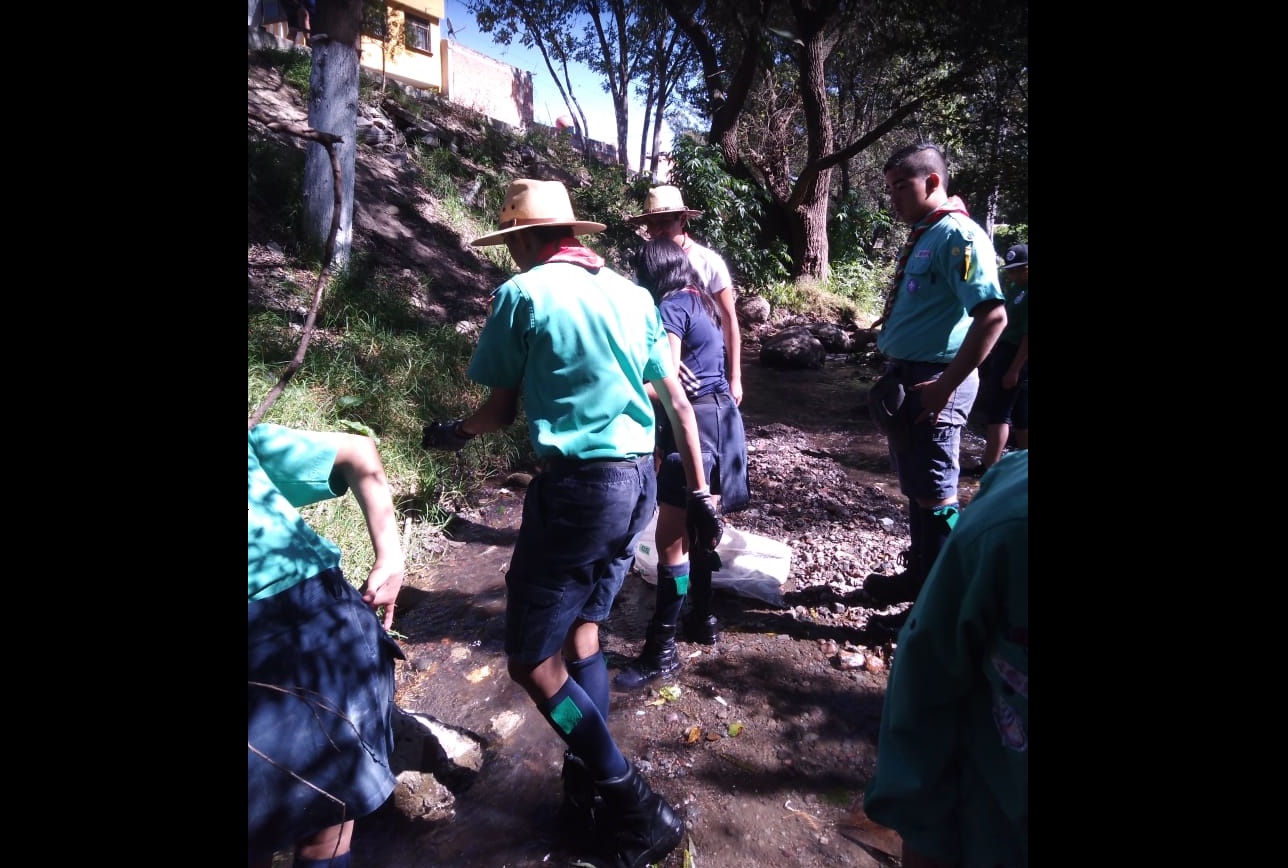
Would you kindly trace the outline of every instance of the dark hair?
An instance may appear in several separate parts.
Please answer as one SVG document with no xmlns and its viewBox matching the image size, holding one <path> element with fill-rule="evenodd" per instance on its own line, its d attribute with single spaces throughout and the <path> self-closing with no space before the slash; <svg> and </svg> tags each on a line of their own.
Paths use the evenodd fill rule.
<svg viewBox="0 0 1288 868">
<path fill-rule="evenodd" d="M 545 226 L 539 224 L 527 227 L 542 245 L 565 237 L 576 237 L 573 226 Z"/>
<path fill-rule="evenodd" d="M 657 304 L 671 294 L 691 288 L 696 289 L 705 309 L 718 326 L 721 321 L 719 312 L 710 296 L 701 285 L 701 279 L 682 247 L 667 236 L 648 240 L 636 254 L 636 283 L 649 290 Z"/>
<path fill-rule="evenodd" d="M 946 190 L 949 178 L 946 158 L 938 146 L 930 142 L 919 142 L 900 149 L 890 156 L 883 168 L 883 174 L 896 169 L 910 177 L 923 177 L 931 173 L 937 173 L 943 180 Z"/>
</svg>

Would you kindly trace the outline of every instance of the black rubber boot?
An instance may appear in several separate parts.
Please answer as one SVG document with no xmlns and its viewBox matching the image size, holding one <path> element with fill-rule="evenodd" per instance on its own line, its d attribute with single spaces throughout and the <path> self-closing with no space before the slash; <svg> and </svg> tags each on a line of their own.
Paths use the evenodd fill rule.
<svg viewBox="0 0 1288 868">
<path fill-rule="evenodd" d="M 692 552 L 691 557 L 690 588 L 688 597 L 692 608 L 683 618 L 686 639 L 697 644 L 716 645 L 719 637 L 719 627 L 718 622 L 712 611 L 714 593 L 712 572 L 716 567 L 717 556 L 712 553 L 702 553 Z"/>
<path fill-rule="evenodd" d="M 907 568 L 904 572 L 893 576 L 870 574 L 865 581 L 863 590 L 880 602 L 887 604 L 915 601 L 959 515 L 960 507 L 956 504 L 927 508 L 913 506 L 910 514 L 911 548 L 899 556 Z"/>
<path fill-rule="evenodd" d="M 879 573 L 870 574 L 864 581 L 863 590 L 879 602 L 888 605 L 896 603 L 914 601 L 917 597 L 924 582 L 924 572 L 922 568 L 922 558 L 912 548 L 900 553 L 899 560 L 905 566 L 905 570 L 892 576 Z"/>
<path fill-rule="evenodd" d="M 693 643 L 711 646 L 716 645 L 719 640 L 719 623 L 715 615 L 711 614 L 701 616 L 696 612 L 690 612 L 683 619 L 686 639 Z"/>
<path fill-rule="evenodd" d="M 641 868 L 661 860 L 679 844 L 683 836 L 684 821 L 664 799 L 654 792 L 632 763 L 624 775 L 618 778 L 595 782 L 596 787 L 603 800 L 597 815 L 598 841 L 597 868 Z"/>
<path fill-rule="evenodd" d="M 624 667 L 614 680 L 614 685 L 623 690 L 634 690 L 658 678 L 669 675 L 681 667 L 675 643 L 677 623 L 686 596 L 680 591 L 688 589 L 689 563 L 679 565 L 659 567 L 654 613 L 646 630 L 646 640 L 639 656 Z"/>
<path fill-rule="evenodd" d="M 887 615 L 873 615 L 866 624 L 866 630 L 870 636 L 879 641 L 895 641 L 901 629 L 907 621 L 910 615 L 912 607 L 908 607 L 902 611 Z"/>
<path fill-rule="evenodd" d="M 680 668 L 680 662 L 675 642 L 676 624 L 672 613 L 672 623 L 661 623 L 652 620 L 647 629 L 646 640 L 639 657 L 625 666 L 614 679 L 614 685 L 623 690 L 637 689 L 661 677 L 670 675 Z"/>
<path fill-rule="evenodd" d="M 569 840 L 584 841 L 593 836 L 595 827 L 595 809 L 599 801 L 593 775 L 578 756 L 565 750 L 563 769 L 561 775 L 564 786 L 564 795 L 558 818 L 559 830 Z"/>
<path fill-rule="evenodd" d="M 906 568 L 902 572 L 891 575 L 872 573 L 864 580 L 863 591 L 884 605 L 915 600 L 925 579 L 921 550 L 924 544 L 924 520 L 926 512 L 912 498 L 908 500 L 910 548 L 899 554 L 899 561 Z"/>
</svg>

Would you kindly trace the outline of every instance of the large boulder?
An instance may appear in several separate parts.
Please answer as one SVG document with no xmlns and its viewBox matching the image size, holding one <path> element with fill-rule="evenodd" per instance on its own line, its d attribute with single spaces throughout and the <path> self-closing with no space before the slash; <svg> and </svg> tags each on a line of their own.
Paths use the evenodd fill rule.
<svg viewBox="0 0 1288 868">
<path fill-rule="evenodd" d="M 808 326 L 792 326 L 766 338 L 762 342 L 760 357 L 761 363 L 772 367 L 784 369 L 818 369 L 823 367 L 827 351 L 823 344 L 812 332 Z"/>
<path fill-rule="evenodd" d="M 749 326 L 755 326 L 765 323 L 769 320 L 771 312 L 770 303 L 763 297 L 756 295 L 747 295 L 738 299 L 735 306 L 740 323 Z"/>
<path fill-rule="evenodd" d="M 393 714 L 394 750 L 390 757 L 390 767 L 398 781 L 392 799 L 399 812 L 411 820 L 433 822 L 450 819 L 454 816 L 455 793 L 462 792 L 472 784 L 482 767 L 484 759 L 484 741 L 470 732 L 449 726 L 427 715 L 409 712 L 396 707 Z"/>
<path fill-rule="evenodd" d="M 849 353 L 855 349 L 853 335 L 835 323 L 818 323 L 810 326 L 810 331 L 820 342 L 828 353 Z"/>
</svg>

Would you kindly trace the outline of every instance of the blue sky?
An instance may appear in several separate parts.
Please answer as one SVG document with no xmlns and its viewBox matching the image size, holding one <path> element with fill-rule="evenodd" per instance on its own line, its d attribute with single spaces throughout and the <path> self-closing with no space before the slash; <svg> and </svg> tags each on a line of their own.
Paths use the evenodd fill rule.
<svg viewBox="0 0 1288 868">
<path fill-rule="evenodd" d="M 532 73 L 534 88 L 534 121 L 553 126 L 555 119 L 568 111 L 539 52 L 523 47 L 517 40 L 506 46 L 494 44 L 490 35 L 481 32 L 463 0 L 445 0 L 444 36 L 469 48 Z M 616 128 L 611 98 L 604 90 L 599 78 L 584 67 L 575 67 L 571 72 L 576 98 L 586 116 L 589 138 L 612 144 L 616 144 Z M 638 170 L 639 140 L 643 125 L 643 105 L 632 97 L 627 144 L 630 165 Z M 669 129 L 664 128 L 663 147 L 668 147 L 670 142 Z M 448 33 L 447 26 L 449 20 L 455 33 Z"/>
</svg>

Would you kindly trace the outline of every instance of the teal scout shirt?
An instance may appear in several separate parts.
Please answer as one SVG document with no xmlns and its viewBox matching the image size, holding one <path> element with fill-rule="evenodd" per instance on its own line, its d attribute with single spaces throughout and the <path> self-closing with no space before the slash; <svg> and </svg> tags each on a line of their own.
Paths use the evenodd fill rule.
<svg viewBox="0 0 1288 868">
<path fill-rule="evenodd" d="M 909 361 L 948 363 L 954 358 L 970 326 L 969 311 L 982 301 L 1005 298 L 999 285 L 995 251 L 986 232 L 969 218 L 959 214 L 949 214 L 925 230 L 911 253 L 898 289 L 898 298 L 878 337 L 878 349 L 888 358 Z"/>
<path fill-rule="evenodd" d="M 497 288 L 491 300 L 491 309 L 468 370 L 470 378 L 481 385 L 497 388 L 522 388 L 531 441 L 538 457 L 615 458 L 652 453 L 655 439 L 655 414 L 644 387 L 645 381 L 661 379 L 671 373 L 670 344 L 651 294 L 605 266 L 593 271 L 567 262 L 546 262 L 513 277 Z"/>
<path fill-rule="evenodd" d="M 963 510 L 938 557 L 898 639 L 880 723 L 876 771 L 865 792 L 864 807 L 869 818 L 900 833 L 905 842 L 923 854 L 965 868 L 1020 868 L 1028 864 L 1029 699 L 1028 694 L 1028 450 L 1010 452 L 983 476 L 978 494 Z"/>
<path fill-rule="evenodd" d="M 1006 301 L 1007 325 L 997 340 L 1017 345 L 1028 333 L 1028 285 L 1020 286 L 1007 280 L 1005 289 Z"/>
<path fill-rule="evenodd" d="M 315 532 L 298 511 L 300 507 L 345 494 L 348 485 L 338 476 L 331 478 L 338 447 L 338 436 L 329 432 L 303 431 L 263 422 L 248 432 L 248 602 L 269 597 L 340 563 L 341 553 L 338 547 Z"/>
</svg>

